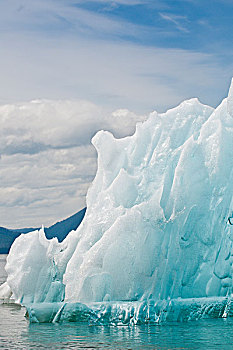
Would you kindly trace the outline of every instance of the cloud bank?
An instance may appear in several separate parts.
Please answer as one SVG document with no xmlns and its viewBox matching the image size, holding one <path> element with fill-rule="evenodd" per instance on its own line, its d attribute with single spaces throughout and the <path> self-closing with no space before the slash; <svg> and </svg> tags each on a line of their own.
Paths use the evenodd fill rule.
<svg viewBox="0 0 233 350">
<path fill-rule="evenodd" d="M 109 114 L 107 111 L 92 103 L 85 101 L 67 101 L 35 100 L 30 102 L 6 105 L 0 106 L 0 176 L 1 180 L 0 189 L 0 203 L 1 225 L 10 227 L 37 226 L 43 224 L 48 225 L 77 211 L 85 206 L 85 197 L 87 189 L 95 174 L 96 168 L 96 153 L 90 142 L 93 135 L 100 129 L 111 130 L 118 138 L 134 132 L 136 121 L 141 121 L 146 118 L 123 109 Z"/>
</svg>

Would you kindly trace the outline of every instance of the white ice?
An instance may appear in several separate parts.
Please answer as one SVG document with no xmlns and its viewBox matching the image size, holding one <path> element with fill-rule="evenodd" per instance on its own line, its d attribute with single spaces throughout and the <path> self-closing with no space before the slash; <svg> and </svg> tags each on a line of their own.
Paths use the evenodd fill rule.
<svg viewBox="0 0 233 350">
<path fill-rule="evenodd" d="M 0 290 L 0 297 L 6 297 L 4 290 L 11 290 L 13 299 L 21 304 L 64 301 L 69 303 L 116 302 L 197 298 L 224 297 L 232 294 L 233 248 L 233 227 L 228 220 L 233 214 L 233 156 L 233 81 L 228 96 L 216 109 L 202 104 L 196 99 L 185 101 L 177 107 L 162 114 L 152 113 L 144 123 L 139 123 L 133 136 L 117 139 L 108 131 L 101 131 L 96 134 L 92 141 L 98 153 L 98 168 L 96 176 L 87 194 L 87 210 L 84 220 L 77 230 L 71 232 L 60 245 L 55 239 L 49 241 L 45 238 L 43 230 L 19 237 L 14 243 L 8 257 L 6 269 L 8 274 L 7 282 Z"/>
</svg>

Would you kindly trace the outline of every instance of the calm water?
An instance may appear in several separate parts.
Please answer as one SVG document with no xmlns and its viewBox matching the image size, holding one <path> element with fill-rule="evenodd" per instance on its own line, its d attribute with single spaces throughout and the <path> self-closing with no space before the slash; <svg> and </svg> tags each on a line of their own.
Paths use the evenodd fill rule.
<svg viewBox="0 0 233 350">
<path fill-rule="evenodd" d="M 202 321 L 152 326 L 116 327 L 89 326 L 85 324 L 74 323 L 52 324 L 29 324 L 24 317 L 24 309 L 13 305 L 0 305 L 0 349 L 96 349 L 114 349 L 118 350 L 137 349 L 141 349 L 145 350 L 152 349 L 224 349 L 233 349 L 233 319 L 204 320 Z M 5 256 L 0 255 L 0 283 L 4 282 L 6 274 L 4 270 L 5 260 Z"/>
</svg>

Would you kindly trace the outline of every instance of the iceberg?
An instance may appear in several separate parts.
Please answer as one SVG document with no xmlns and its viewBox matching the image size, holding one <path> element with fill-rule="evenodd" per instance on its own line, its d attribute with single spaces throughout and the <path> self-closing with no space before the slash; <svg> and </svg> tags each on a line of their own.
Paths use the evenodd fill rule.
<svg viewBox="0 0 233 350">
<path fill-rule="evenodd" d="M 6 269 L 8 276 L 6 283 L 0 289 L 0 298 L 13 300 L 27 307 L 27 317 L 33 322 L 47 322 L 65 320 L 106 320 L 111 323 L 122 323 L 188 319 L 204 317 L 225 317 L 232 314 L 233 232 L 233 188 L 233 79 L 228 95 L 216 109 L 202 104 L 196 98 L 188 100 L 162 114 L 152 112 L 146 121 L 137 124 L 135 134 L 118 140 L 109 131 L 99 131 L 92 140 L 98 154 L 98 169 L 94 180 L 87 193 L 87 209 L 84 219 L 76 231 L 71 231 L 62 243 L 55 238 L 47 240 L 43 229 L 18 237 L 12 245 L 7 261 Z"/>
</svg>

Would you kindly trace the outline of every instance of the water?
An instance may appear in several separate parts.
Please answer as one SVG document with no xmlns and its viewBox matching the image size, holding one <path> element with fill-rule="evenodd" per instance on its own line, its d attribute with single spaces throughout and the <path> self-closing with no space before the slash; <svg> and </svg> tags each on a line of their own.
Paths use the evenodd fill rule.
<svg viewBox="0 0 233 350">
<path fill-rule="evenodd" d="M 166 324 L 153 326 L 148 325 L 140 326 L 109 327 L 103 326 L 90 326 L 86 324 L 74 323 L 52 324 L 29 324 L 24 317 L 25 309 L 18 306 L 14 305 L 0 305 L 0 349 L 60 349 L 98 349 L 125 350 L 129 349 L 136 350 L 141 349 L 145 350 L 186 349 L 219 349 L 223 350 L 228 349 L 233 349 L 233 319 L 226 319 L 204 320 L 194 322 Z M 6 275 L 4 268 L 6 256 L 0 255 L 0 283 L 4 282 Z"/>
</svg>

